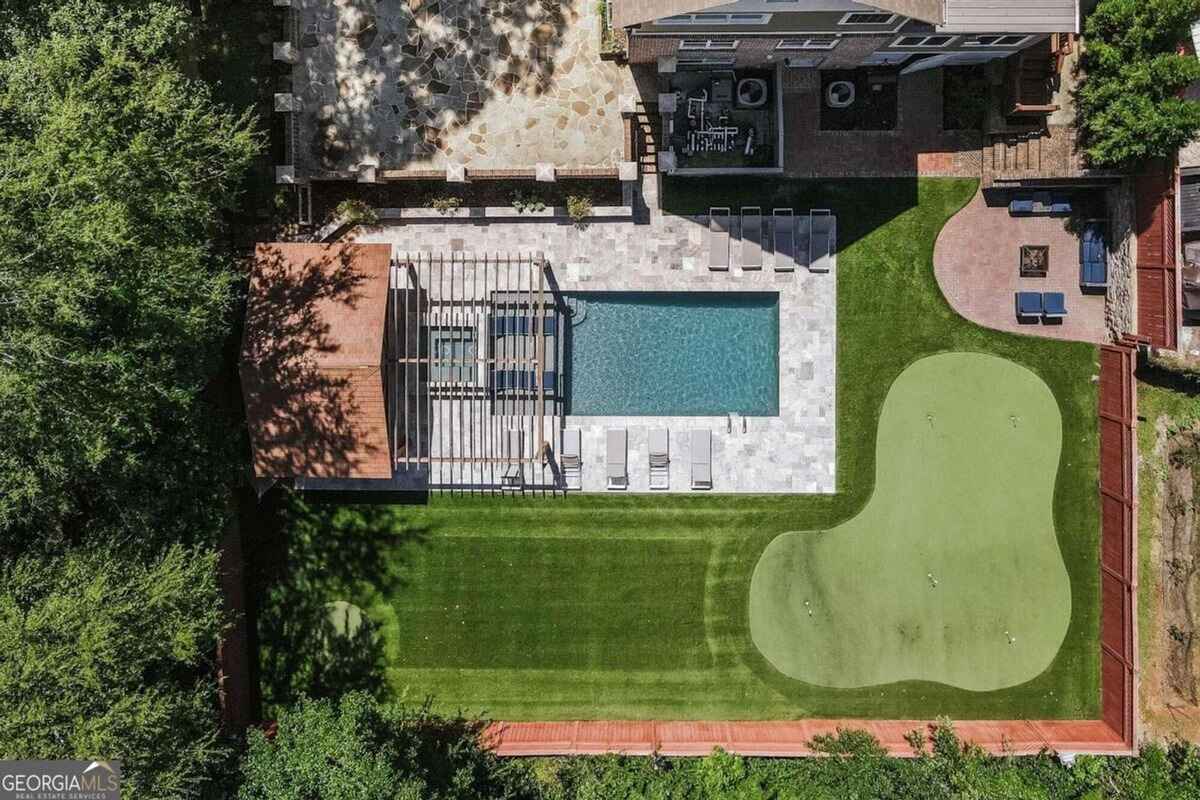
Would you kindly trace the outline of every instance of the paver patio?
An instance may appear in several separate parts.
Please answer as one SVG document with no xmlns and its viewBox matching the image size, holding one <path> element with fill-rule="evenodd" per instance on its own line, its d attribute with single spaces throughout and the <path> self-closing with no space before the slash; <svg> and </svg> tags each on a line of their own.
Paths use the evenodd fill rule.
<svg viewBox="0 0 1200 800">
<path fill-rule="evenodd" d="M 629 68 L 599 59 L 600 20 L 595 4 L 587 0 L 534 0 L 528 3 L 469 0 L 300 0 L 300 59 L 293 70 L 293 93 L 301 96 L 303 107 L 298 115 L 296 158 L 305 174 L 343 173 L 371 161 L 383 170 L 440 170 L 453 163 L 488 169 L 528 169 L 540 162 L 576 167 L 613 167 L 623 155 L 623 125 L 619 109 L 619 95 L 634 91 Z"/>
<path fill-rule="evenodd" d="M 963 210 L 950 219 L 937 240 L 934 255 L 934 270 L 942 292 L 955 311 L 971 321 L 990 328 L 1052 338 L 1099 343 L 1109 341 L 1105 318 L 1105 292 L 1084 294 L 1080 287 L 1080 248 L 1078 235 L 1070 228 L 1070 220 L 1060 217 L 1010 217 L 1004 195 L 996 195 L 991 205 L 984 192 L 978 192 Z M 1015 317 L 1014 297 L 1017 291 L 1064 293 L 1068 315 L 1060 324 L 1020 324 Z M 1047 277 L 1021 278 L 1019 272 L 1019 247 L 1023 245 L 1050 245 Z"/>
</svg>

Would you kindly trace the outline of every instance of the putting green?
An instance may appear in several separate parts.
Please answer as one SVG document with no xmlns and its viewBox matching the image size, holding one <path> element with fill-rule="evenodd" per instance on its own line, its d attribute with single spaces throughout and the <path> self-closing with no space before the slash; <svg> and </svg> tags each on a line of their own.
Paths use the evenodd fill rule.
<svg viewBox="0 0 1200 800">
<path fill-rule="evenodd" d="M 783 533 L 769 544 L 756 566 L 750 589 L 749 616 L 753 642 L 771 664 L 790 677 L 827 687 L 863 687 L 915 678 L 981 692 L 1026 683 L 1048 667 L 1065 638 L 1071 614 L 1070 581 L 1055 537 L 1052 504 L 1062 438 L 1060 411 L 1050 390 L 1033 372 L 1004 359 L 980 354 L 950 353 L 925 358 L 908 367 L 895 381 L 883 405 L 878 429 L 876 488 L 867 506 L 854 518 L 828 531 Z"/>
</svg>

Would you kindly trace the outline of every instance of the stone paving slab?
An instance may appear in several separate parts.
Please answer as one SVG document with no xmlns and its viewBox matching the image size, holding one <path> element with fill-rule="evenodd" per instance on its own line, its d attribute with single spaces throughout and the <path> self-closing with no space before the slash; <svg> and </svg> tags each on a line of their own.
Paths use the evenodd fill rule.
<svg viewBox="0 0 1200 800">
<path fill-rule="evenodd" d="M 599 58 L 600 17 L 592 0 L 296 0 L 299 17 L 299 61 L 293 69 L 293 90 L 303 104 L 298 116 L 296 158 L 304 175 L 352 171 L 366 161 L 383 170 L 444 170 L 450 163 L 478 169 L 531 169 L 540 162 L 562 167 L 616 167 L 623 157 L 623 124 L 619 108 L 619 96 L 635 91 L 630 70 Z"/>
<path fill-rule="evenodd" d="M 582 429 L 583 490 L 605 492 L 604 444 L 606 428 L 625 427 L 629 433 L 629 492 L 649 492 L 646 438 L 651 427 L 666 427 L 671 434 L 670 492 L 690 492 L 689 430 L 702 427 L 713 431 L 713 492 L 776 493 L 831 493 L 835 491 L 836 274 L 813 274 L 802 268 L 792 273 L 773 272 L 773 253 L 767 250 L 762 271 L 712 272 L 705 267 L 707 218 L 653 215 L 650 225 L 623 221 L 593 223 L 584 228 L 548 221 L 460 222 L 389 224 L 358 233 L 358 242 L 391 242 L 396 253 L 423 251 L 448 254 L 454 246 L 463 252 L 544 253 L 562 291 L 778 291 L 780 308 L 780 414 L 775 417 L 746 417 L 744 432 L 741 417 L 717 417 L 565 417 L 565 427 Z M 552 485 L 553 473 L 548 467 L 526 479 L 533 484 Z M 561 431 L 555 430 L 551 444 L 555 453 L 560 452 Z M 436 425 L 444 416 L 436 413 L 433 441 L 439 440 Z M 477 470 L 479 483 L 489 482 L 484 470 Z"/>
</svg>

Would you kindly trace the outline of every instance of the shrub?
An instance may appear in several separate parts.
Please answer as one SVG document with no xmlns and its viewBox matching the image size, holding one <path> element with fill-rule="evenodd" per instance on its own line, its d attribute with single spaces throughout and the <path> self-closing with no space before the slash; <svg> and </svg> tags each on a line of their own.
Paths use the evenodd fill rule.
<svg viewBox="0 0 1200 800">
<path fill-rule="evenodd" d="M 1176 46 L 1186 38 L 1190 22 L 1200 16 L 1200 0 L 1101 0 L 1086 22 L 1082 67 L 1086 75 L 1077 94 L 1082 136 L 1088 161 L 1094 166 L 1120 167 L 1173 154 L 1200 130 L 1200 103 L 1180 97 L 1179 92 L 1200 78 L 1200 63 L 1195 56 L 1176 53 Z"/>
<path fill-rule="evenodd" d="M 511 205 L 516 209 L 518 213 L 535 213 L 543 211 L 546 207 L 545 203 L 540 196 L 520 190 L 515 190 L 511 196 Z"/>
<path fill-rule="evenodd" d="M 593 209 L 592 203 L 589 198 L 581 196 L 572 195 L 567 197 L 567 211 L 569 218 L 578 224 L 582 224 L 588 220 L 592 213 Z"/>
<path fill-rule="evenodd" d="M 455 196 L 447 196 L 433 199 L 430 204 L 432 208 L 440 214 L 447 215 L 458 209 L 462 206 L 462 198 Z"/>
<path fill-rule="evenodd" d="M 347 224 L 372 225 L 378 223 L 378 215 L 375 209 L 362 200 L 356 199 L 345 199 L 338 203 L 335 210 L 336 216 L 344 220 Z"/>
</svg>

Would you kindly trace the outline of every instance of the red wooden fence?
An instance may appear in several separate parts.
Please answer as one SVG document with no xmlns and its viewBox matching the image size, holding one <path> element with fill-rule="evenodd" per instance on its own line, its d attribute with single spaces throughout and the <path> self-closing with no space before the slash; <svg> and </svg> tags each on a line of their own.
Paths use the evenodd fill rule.
<svg viewBox="0 0 1200 800">
<path fill-rule="evenodd" d="M 1132 747 L 1135 735 L 1136 607 L 1136 537 L 1136 499 L 1134 463 L 1136 452 L 1136 394 L 1134 378 L 1136 351 L 1131 345 L 1101 347 L 1099 398 L 1101 531 L 1101 693 L 1102 719 Z"/>
<path fill-rule="evenodd" d="M 1177 316 L 1174 171 L 1172 166 L 1168 165 L 1135 178 L 1136 207 L 1135 228 L 1137 239 L 1137 332 L 1157 347 L 1175 349 L 1177 340 Z"/>
</svg>

